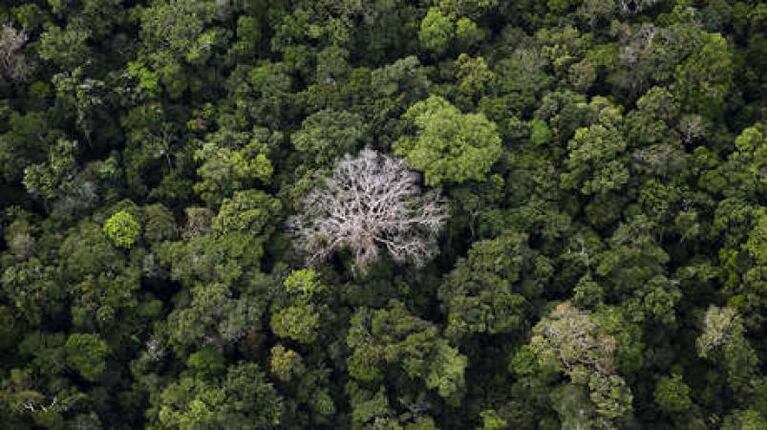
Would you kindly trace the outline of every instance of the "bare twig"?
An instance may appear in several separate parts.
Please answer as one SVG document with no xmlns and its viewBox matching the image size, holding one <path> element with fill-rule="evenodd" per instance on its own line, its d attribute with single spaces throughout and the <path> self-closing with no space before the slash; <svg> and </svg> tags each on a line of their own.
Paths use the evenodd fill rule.
<svg viewBox="0 0 767 430">
<path fill-rule="evenodd" d="M 346 156 L 336 164 L 332 177 L 326 180 L 325 186 L 310 193 L 304 200 L 302 213 L 289 219 L 289 226 L 296 239 L 297 248 L 306 253 L 310 264 L 326 258 L 339 249 L 348 249 L 354 254 L 354 264 L 357 269 L 363 270 L 377 259 L 382 249 L 388 252 L 396 262 L 422 265 L 435 254 L 436 237 L 448 216 L 444 203 L 437 192 L 422 193 L 417 185 L 418 175 L 407 168 L 403 161 L 383 155 L 371 150 L 364 150 L 356 157 Z"/>
</svg>

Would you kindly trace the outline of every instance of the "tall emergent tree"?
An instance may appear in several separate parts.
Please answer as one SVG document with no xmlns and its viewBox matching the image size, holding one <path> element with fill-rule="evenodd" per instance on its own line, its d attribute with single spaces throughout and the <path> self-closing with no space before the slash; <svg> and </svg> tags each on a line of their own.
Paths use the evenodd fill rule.
<svg viewBox="0 0 767 430">
<path fill-rule="evenodd" d="M 324 186 L 309 193 L 303 201 L 301 212 L 290 219 L 289 224 L 295 239 L 295 246 L 306 255 L 309 262 L 316 262 L 326 258 L 339 249 L 348 249 L 353 255 L 355 269 L 363 271 L 379 257 L 381 250 L 386 250 L 395 262 L 410 262 L 416 265 L 422 265 L 435 254 L 437 236 L 447 217 L 446 209 L 438 191 L 422 193 L 418 184 L 419 177 L 415 172 L 409 171 L 403 161 L 367 149 L 362 151 L 355 158 L 348 155 L 336 163 L 332 176 L 326 180 Z"/>
</svg>

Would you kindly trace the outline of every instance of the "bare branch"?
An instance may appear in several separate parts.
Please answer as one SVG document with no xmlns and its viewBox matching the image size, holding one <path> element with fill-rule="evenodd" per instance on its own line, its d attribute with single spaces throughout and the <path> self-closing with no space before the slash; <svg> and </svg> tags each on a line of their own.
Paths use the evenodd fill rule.
<svg viewBox="0 0 767 430">
<path fill-rule="evenodd" d="M 336 164 L 332 177 L 326 180 L 324 186 L 312 192 L 304 199 L 302 213 L 289 219 L 289 227 L 296 238 L 296 246 L 306 254 L 309 262 L 314 263 L 325 259 L 341 248 L 350 250 L 354 257 L 354 266 L 362 271 L 379 257 L 381 250 L 388 252 L 395 261 L 401 263 L 410 262 L 420 267 L 435 254 L 437 236 L 448 216 L 445 205 L 438 192 L 422 193 L 417 184 L 419 176 L 407 168 L 403 161 L 365 149 L 356 157 L 346 156 Z"/>
<path fill-rule="evenodd" d="M 23 54 L 19 52 L 28 40 L 28 36 L 23 31 L 17 30 L 13 27 L 9 25 L 3 25 L 0 31 L 0 74 L 15 80 L 22 80 L 29 73 L 29 66 Z"/>
</svg>

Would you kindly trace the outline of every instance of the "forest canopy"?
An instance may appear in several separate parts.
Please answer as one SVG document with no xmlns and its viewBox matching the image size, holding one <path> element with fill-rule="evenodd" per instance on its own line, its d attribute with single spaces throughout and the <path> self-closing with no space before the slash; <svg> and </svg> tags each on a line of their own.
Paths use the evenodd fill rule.
<svg viewBox="0 0 767 430">
<path fill-rule="evenodd" d="M 0 424 L 3 429 L 388 429 L 393 430 L 766 429 L 767 420 L 767 3 L 751 0 L 0 0 Z"/>
</svg>

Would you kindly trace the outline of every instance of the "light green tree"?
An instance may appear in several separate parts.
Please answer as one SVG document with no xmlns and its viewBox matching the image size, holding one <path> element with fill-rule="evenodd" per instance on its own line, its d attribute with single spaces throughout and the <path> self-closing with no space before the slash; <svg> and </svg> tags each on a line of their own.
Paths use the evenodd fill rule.
<svg viewBox="0 0 767 430">
<path fill-rule="evenodd" d="M 396 154 L 404 156 L 407 163 L 415 169 L 423 171 L 427 185 L 437 186 L 444 182 L 484 181 L 493 165 L 501 155 L 501 140 L 496 129 L 496 125 L 480 113 L 464 114 L 444 98 L 437 96 L 430 97 L 413 105 L 402 117 L 414 127 L 415 135 L 404 136 L 398 140 L 394 148 Z"/>
<path fill-rule="evenodd" d="M 113 215 L 104 223 L 103 230 L 107 237 L 118 247 L 127 249 L 131 248 L 138 239 L 140 234 L 141 228 L 140 224 L 130 212 L 122 210 Z"/>
</svg>

